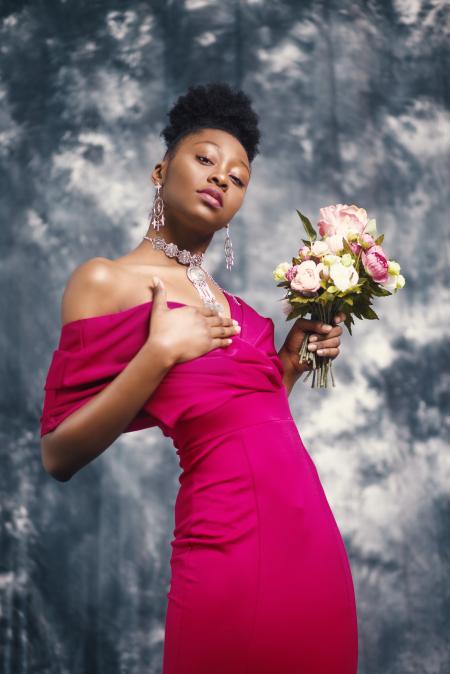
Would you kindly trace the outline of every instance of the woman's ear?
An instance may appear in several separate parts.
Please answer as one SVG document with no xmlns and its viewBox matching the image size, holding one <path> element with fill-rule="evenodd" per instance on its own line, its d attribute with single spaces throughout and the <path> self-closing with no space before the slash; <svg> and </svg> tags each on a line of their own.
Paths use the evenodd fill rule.
<svg viewBox="0 0 450 674">
<path fill-rule="evenodd" d="M 165 160 L 162 161 L 157 163 L 154 168 L 151 174 L 151 178 L 154 185 L 155 186 L 158 182 L 158 184 L 162 184 L 164 175 L 164 170 L 166 162 Z"/>
</svg>

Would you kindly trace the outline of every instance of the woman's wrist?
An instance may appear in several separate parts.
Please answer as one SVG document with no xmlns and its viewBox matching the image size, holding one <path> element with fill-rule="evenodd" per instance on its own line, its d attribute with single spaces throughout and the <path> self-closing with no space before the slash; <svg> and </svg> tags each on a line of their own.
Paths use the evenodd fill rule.
<svg viewBox="0 0 450 674">
<path fill-rule="evenodd" d="M 298 362 L 298 354 L 290 353 L 284 346 L 279 350 L 278 354 L 283 366 L 283 382 L 289 395 L 295 383 L 308 368 L 305 364 Z"/>
</svg>

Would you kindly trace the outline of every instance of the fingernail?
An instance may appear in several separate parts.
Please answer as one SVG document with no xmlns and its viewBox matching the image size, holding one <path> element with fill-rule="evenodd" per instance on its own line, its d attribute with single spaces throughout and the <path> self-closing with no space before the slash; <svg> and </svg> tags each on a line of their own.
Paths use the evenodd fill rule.
<svg viewBox="0 0 450 674">
<path fill-rule="evenodd" d="M 238 321 L 236 319 L 232 319 L 232 321 L 234 325 L 238 325 Z"/>
<path fill-rule="evenodd" d="M 309 342 L 313 342 L 317 341 L 318 337 L 315 335 L 311 335 L 309 338 Z"/>
<path fill-rule="evenodd" d="M 324 325 L 323 328 L 326 332 L 330 331 L 332 328 L 332 326 L 330 325 Z"/>
</svg>

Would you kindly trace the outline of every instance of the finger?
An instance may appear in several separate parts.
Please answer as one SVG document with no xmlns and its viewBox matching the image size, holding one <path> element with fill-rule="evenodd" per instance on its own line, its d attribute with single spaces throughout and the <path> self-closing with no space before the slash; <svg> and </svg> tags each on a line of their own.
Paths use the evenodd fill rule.
<svg viewBox="0 0 450 674">
<path fill-rule="evenodd" d="M 211 334 L 211 340 L 214 348 L 221 346 L 229 346 L 233 341 L 233 337 L 235 337 L 234 331 L 235 327 L 233 324 L 231 327 L 227 328 L 223 325 L 222 328 L 216 328 L 213 330 L 220 330 L 221 332 L 217 334 Z M 231 329 L 231 333 L 229 332 Z"/>
<path fill-rule="evenodd" d="M 203 306 L 196 307 L 199 312 L 203 315 L 209 317 L 215 317 L 220 316 L 220 315 L 217 310 L 212 307 L 205 304 L 201 305 Z"/>
<path fill-rule="evenodd" d="M 330 332 L 333 328 L 333 326 L 324 322 L 301 318 L 296 319 L 296 324 L 303 330 L 307 332 L 317 332 L 321 334 L 326 334 Z"/>
<path fill-rule="evenodd" d="M 229 317 L 224 316 L 221 314 L 215 313 L 211 316 L 207 316 L 207 319 L 211 327 L 224 325 L 225 326 L 235 326 L 239 325 L 238 321 Z"/>
<path fill-rule="evenodd" d="M 166 289 L 162 280 L 159 277 L 155 276 L 153 278 L 152 295 L 153 311 L 158 310 L 162 310 L 164 309 L 168 310 Z"/>
<path fill-rule="evenodd" d="M 229 324 L 231 325 L 217 325 L 211 327 L 211 335 L 215 338 L 222 338 L 236 336 L 234 335 L 239 334 L 241 329 L 239 325 Z"/>
<path fill-rule="evenodd" d="M 333 320 L 337 325 L 339 322 L 343 322 L 346 318 L 346 314 L 343 312 L 339 312 L 336 316 L 335 315 Z"/>
<path fill-rule="evenodd" d="M 340 352 L 339 348 L 334 348 L 318 349 L 316 353 L 320 356 L 335 358 Z"/>
<path fill-rule="evenodd" d="M 308 341 L 310 343 L 326 340 L 330 338 L 338 336 L 342 334 L 342 329 L 340 326 L 336 326 L 327 334 L 323 335 L 313 334 L 309 336 Z"/>
<path fill-rule="evenodd" d="M 308 343 L 308 351 L 315 351 L 321 355 L 319 352 L 324 349 L 331 348 L 340 347 L 340 337 L 336 337 L 331 339 L 321 340 L 320 343 Z"/>
<path fill-rule="evenodd" d="M 226 316 L 222 313 L 210 306 L 205 305 L 198 308 L 199 312 L 203 314 L 207 318 L 210 326 L 227 325 L 225 326 L 235 325 L 239 325 L 238 321 Z"/>
</svg>

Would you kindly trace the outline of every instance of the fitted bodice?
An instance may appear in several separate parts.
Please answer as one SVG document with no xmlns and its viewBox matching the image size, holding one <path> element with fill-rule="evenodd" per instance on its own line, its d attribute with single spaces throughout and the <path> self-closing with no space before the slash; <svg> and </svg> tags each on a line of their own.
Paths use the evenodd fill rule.
<svg viewBox="0 0 450 674">
<path fill-rule="evenodd" d="M 221 407 L 232 400 L 254 392 L 276 392 L 286 397 L 282 379 L 283 367 L 274 345 L 274 324 L 272 319 L 261 315 L 241 298 L 227 294 L 232 318 L 236 318 L 241 326 L 241 334 L 232 336 L 232 343 L 225 347 L 218 347 L 196 358 L 173 365 L 140 411 L 123 432 L 128 432 L 158 425 L 166 436 L 175 437 L 180 424 L 187 423 Z M 58 347 L 53 353 L 45 384 L 45 396 L 41 418 L 41 436 L 55 428 L 67 416 L 99 392 L 122 371 L 143 345 L 148 337 L 152 300 L 120 312 L 72 321 L 62 327 Z M 173 310 L 186 305 L 181 303 L 168 301 L 169 308 Z"/>
</svg>

